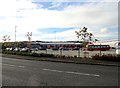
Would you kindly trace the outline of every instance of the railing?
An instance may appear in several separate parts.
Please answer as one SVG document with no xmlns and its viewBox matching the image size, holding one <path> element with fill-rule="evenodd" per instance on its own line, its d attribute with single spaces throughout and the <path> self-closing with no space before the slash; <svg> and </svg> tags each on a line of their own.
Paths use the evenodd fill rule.
<svg viewBox="0 0 120 88">
<path fill-rule="evenodd" d="M 42 53 L 52 54 L 59 55 L 71 56 L 84 57 L 91 57 L 96 54 L 97 54 L 101 55 L 99 54 L 103 55 L 104 54 L 105 55 L 110 54 L 115 55 L 116 54 L 116 50 L 114 49 L 113 49 L 106 51 L 100 51 L 102 52 L 98 51 L 92 51 L 78 50 L 58 50 L 46 49 L 48 50 L 43 50 L 33 51 L 31 52 Z"/>
</svg>

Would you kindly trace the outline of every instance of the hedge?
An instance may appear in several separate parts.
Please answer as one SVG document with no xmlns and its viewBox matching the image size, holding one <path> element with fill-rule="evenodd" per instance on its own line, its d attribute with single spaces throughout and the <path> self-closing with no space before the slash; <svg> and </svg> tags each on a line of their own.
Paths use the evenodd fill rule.
<svg viewBox="0 0 120 88">
<path fill-rule="evenodd" d="M 6 51 L 2 51 L 2 53 L 7 54 L 18 55 L 27 56 L 40 57 L 47 57 L 56 58 L 60 58 L 65 59 L 63 58 L 68 59 L 74 59 L 72 58 L 77 59 L 81 59 L 82 57 L 73 56 L 69 56 L 61 55 L 63 56 L 59 55 L 49 54 L 42 53 L 38 53 L 32 52 L 34 53 L 28 52 L 20 52 Z M 87 58 L 85 59 L 99 60 L 109 61 L 113 61 L 120 62 L 120 55 L 111 55 L 113 54 L 101 55 L 101 56 L 98 54 L 94 55 L 93 54 L 92 58 Z"/>
<path fill-rule="evenodd" d="M 120 55 L 111 55 L 113 54 L 101 55 L 101 56 L 98 54 L 95 55 L 91 57 L 93 58 L 91 59 L 96 60 L 100 60 L 111 61 L 120 62 Z"/>
</svg>

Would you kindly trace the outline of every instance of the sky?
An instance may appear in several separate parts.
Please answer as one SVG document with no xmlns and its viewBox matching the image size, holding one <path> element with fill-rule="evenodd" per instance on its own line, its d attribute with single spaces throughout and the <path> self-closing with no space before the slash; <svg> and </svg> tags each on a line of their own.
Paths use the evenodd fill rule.
<svg viewBox="0 0 120 88">
<path fill-rule="evenodd" d="M 0 42 L 3 41 L 2 38 L 4 35 L 10 36 L 11 41 L 15 41 L 15 28 L 16 30 L 16 41 L 26 41 L 28 40 L 27 36 L 26 36 L 28 32 L 32 33 L 31 39 L 34 41 L 38 40 L 41 41 L 72 41 L 81 40 L 76 37 L 76 35 L 75 31 L 78 31 L 84 27 L 88 28 L 88 32 L 89 32 L 93 33 L 94 37 L 95 38 L 99 40 L 108 40 L 117 39 L 118 37 L 118 0 L 0 0 Z"/>
</svg>

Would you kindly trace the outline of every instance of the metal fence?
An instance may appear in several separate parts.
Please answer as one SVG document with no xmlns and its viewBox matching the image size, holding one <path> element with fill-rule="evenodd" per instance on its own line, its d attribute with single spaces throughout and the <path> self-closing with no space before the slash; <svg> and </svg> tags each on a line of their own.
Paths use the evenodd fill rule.
<svg viewBox="0 0 120 88">
<path fill-rule="evenodd" d="M 110 54 L 115 55 L 116 53 L 115 49 L 112 49 L 108 51 L 90 51 L 76 50 L 58 50 L 46 49 L 48 50 L 43 50 L 33 51 L 31 52 L 42 53 L 50 54 L 59 55 L 72 56 L 82 57 L 87 56 L 85 57 L 89 57 L 92 58 L 90 57 L 96 54 L 103 55 L 103 54 L 106 55 Z"/>
</svg>

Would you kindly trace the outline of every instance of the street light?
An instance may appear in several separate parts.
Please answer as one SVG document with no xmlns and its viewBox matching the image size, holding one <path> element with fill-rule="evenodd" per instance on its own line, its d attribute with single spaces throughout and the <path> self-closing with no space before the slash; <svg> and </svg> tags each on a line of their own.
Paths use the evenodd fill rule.
<svg viewBox="0 0 120 88">
<path fill-rule="evenodd" d="M 17 33 L 16 28 L 19 26 L 15 26 L 15 47 L 17 47 L 16 36 L 16 31 Z"/>
<path fill-rule="evenodd" d="M 56 40 L 56 31 L 54 31 L 55 33 L 55 42 Z"/>
<path fill-rule="evenodd" d="M 15 43 L 16 41 L 16 33 L 17 31 L 16 30 L 17 26 L 15 26 Z"/>
</svg>

